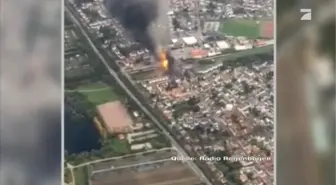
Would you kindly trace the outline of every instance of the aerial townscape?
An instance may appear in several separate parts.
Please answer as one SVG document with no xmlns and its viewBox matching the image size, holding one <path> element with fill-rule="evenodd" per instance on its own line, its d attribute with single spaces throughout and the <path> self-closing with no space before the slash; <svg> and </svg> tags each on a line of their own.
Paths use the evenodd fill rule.
<svg viewBox="0 0 336 185">
<path fill-rule="evenodd" d="M 274 160 L 274 116 L 273 1 L 269 0 L 65 0 L 64 13 L 64 148 L 64 185 L 272 185 L 274 180 L 273 166 Z"/>
</svg>

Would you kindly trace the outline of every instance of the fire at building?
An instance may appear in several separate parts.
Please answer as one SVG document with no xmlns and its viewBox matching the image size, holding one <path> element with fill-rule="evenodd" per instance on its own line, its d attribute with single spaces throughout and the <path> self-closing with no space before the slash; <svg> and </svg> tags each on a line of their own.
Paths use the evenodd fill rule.
<svg viewBox="0 0 336 185">
<path fill-rule="evenodd" d="M 159 54 L 159 61 L 161 65 L 162 68 L 166 71 L 168 71 L 168 67 L 169 63 L 167 56 L 167 51 L 163 49 L 162 48 Z"/>
<path fill-rule="evenodd" d="M 178 85 L 177 83 L 178 79 L 182 79 L 183 77 L 183 73 L 179 71 L 182 70 L 177 68 L 179 67 L 175 65 L 177 65 L 176 60 L 171 54 L 169 51 L 169 50 L 161 48 L 159 51 L 158 55 L 158 59 L 160 64 L 160 66 L 168 77 L 168 84 L 167 89 L 173 89 L 177 87 Z"/>
</svg>

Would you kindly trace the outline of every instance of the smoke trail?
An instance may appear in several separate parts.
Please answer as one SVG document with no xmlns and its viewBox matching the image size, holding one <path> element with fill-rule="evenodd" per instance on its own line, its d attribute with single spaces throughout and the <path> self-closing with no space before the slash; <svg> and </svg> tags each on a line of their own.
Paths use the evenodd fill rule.
<svg viewBox="0 0 336 185">
<path fill-rule="evenodd" d="M 155 0 L 104 0 L 104 4 L 106 8 L 113 17 L 117 18 L 126 30 L 130 31 L 136 41 L 142 44 L 146 47 L 151 51 L 154 52 L 156 47 L 155 41 L 149 32 L 149 28 L 152 22 L 155 21 L 158 16 L 158 8 L 157 4 Z"/>
</svg>

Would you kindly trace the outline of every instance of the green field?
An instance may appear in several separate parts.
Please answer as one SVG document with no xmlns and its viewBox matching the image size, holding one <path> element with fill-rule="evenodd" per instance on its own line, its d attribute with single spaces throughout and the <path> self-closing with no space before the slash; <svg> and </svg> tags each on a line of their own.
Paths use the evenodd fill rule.
<svg viewBox="0 0 336 185">
<path fill-rule="evenodd" d="M 224 33 L 231 36 L 243 36 L 251 38 L 254 38 L 260 36 L 260 25 L 261 25 L 258 21 L 252 20 L 224 20 L 226 21 L 222 21 L 220 27 L 220 32 Z"/>
<path fill-rule="evenodd" d="M 117 138 L 108 138 L 103 141 L 102 151 L 103 150 L 108 152 L 105 153 L 110 154 L 114 154 L 110 156 L 105 156 L 108 157 L 123 155 L 130 153 L 130 148 L 128 143 L 127 140 L 120 140 Z"/>
<path fill-rule="evenodd" d="M 75 184 L 73 185 L 86 185 L 90 184 L 88 182 L 88 170 L 86 166 L 85 166 L 83 167 L 82 167 L 74 169 L 74 176 L 75 180 L 74 178 Z"/>
<path fill-rule="evenodd" d="M 106 84 L 101 82 L 96 82 L 98 83 L 93 83 L 77 87 L 75 91 L 77 91 L 87 96 L 88 100 L 94 104 L 95 105 L 97 105 L 105 103 L 109 101 L 111 101 L 119 99 L 118 95 L 117 95 L 112 87 Z"/>
<path fill-rule="evenodd" d="M 94 82 L 96 83 L 92 83 L 83 85 L 77 87 L 76 90 L 83 91 L 88 90 L 101 89 L 105 88 L 109 88 L 110 87 L 106 84 L 102 82 Z"/>
</svg>

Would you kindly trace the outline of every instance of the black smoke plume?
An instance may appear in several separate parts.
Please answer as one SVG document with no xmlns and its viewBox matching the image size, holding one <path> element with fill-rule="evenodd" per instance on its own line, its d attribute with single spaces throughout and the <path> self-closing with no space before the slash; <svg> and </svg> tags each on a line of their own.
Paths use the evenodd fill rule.
<svg viewBox="0 0 336 185">
<path fill-rule="evenodd" d="M 134 38 L 134 40 L 144 45 L 148 49 L 153 52 L 155 52 L 156 45 L 154 40 L 150 34 L 149 29 L 151 24 L 158 16 L 158 6 L 155 0 L 104 0 L 104 4 L 106 8 L 112 16 L 119 20 L 119 21 L 123 26 L 126 30 L 130 32 Z"/>
</svg>

